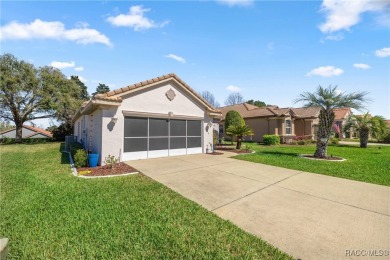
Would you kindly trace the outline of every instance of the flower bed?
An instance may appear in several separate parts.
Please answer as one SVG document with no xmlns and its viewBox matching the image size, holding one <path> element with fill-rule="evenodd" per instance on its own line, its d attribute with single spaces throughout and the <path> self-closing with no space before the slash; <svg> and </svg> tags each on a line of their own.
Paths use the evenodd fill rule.
<svg viewBox="0 0 390 260">
<path fill-rule="evenodd" d="M 85 167 L 79 168 L 77 169 L 78 175 L 83 176 L 99 176 L 118 175 L 132 173 L 138 172 L 137 170 L 123 162 L 113 164 L 111 168 L 109 165 L 101 166 L 93 167 L 95 168 Z"/>
</svg>

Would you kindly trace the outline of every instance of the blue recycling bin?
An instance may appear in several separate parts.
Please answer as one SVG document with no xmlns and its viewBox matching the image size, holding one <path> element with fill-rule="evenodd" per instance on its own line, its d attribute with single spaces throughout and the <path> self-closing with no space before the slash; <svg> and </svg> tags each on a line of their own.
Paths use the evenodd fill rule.
<svg viewBox="0 0 390 260">
<path fill-rule="evenodd" d="M 88 158 L 89 166 L 92 167 L 92 168 L 97 166 L 98 162 L 99 154 L 88 154 Z"/>
</svg>

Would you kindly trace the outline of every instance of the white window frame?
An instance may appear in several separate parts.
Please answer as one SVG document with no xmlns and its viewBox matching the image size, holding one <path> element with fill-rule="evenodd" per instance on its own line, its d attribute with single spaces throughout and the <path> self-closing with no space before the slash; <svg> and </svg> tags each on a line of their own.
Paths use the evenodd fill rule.
<svg viewBox="0 0 390 260">
<path fill-rule="evenodd" d="M 286 135 L 292 135 L 292 120 L 290 119 L 286 119 L 285 122 L 285 129 Z M 289 120 L 290 125 L 288 127 L 288 123 L 287 123 Z M 288 130 L 287 132 L 288 128 L 290 133 L 288 133 Z"/>
</svg>

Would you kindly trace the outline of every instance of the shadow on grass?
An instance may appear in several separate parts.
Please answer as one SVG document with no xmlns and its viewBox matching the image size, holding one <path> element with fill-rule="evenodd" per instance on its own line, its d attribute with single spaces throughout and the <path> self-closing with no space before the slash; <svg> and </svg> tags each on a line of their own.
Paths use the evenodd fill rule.
<svg viewBox="0 0 390 260">
<path fill-rule="evenodd" d="M 296 157 L 300 154 L 298 153 L 291 153 L 287 152 L 273 151 L 263 151 L 255 153 L 258 154 L 265 154 L 274 155 L 283 156 Z"/>
<path fill-rule="evenodd" d="M 61 143 L 60 146 L 59 150 L 61 153 L 61 164 L 67 164 L 71 163 L 69 161 L 69 154 L 66 152 L 62 152 L 65 151 L 65 143 Z"/>
</svg>

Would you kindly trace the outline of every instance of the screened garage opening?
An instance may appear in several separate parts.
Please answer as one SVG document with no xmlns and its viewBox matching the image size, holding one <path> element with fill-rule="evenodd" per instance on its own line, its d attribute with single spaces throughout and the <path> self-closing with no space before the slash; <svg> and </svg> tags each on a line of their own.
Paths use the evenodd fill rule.
<svg viewBox="0 0 390 260">
<path fill-rule="evenodd" d="M 202 153 L 202 120 L 196 120 L 172 119 L 157 118 L 125 117 L 124 122 L 124 147 L 125 159 L 137 159 L 152 158 L 187 154 Z"/>
</svg>

